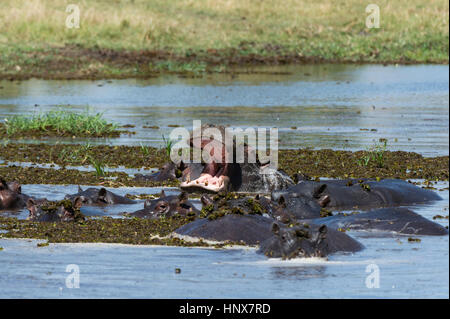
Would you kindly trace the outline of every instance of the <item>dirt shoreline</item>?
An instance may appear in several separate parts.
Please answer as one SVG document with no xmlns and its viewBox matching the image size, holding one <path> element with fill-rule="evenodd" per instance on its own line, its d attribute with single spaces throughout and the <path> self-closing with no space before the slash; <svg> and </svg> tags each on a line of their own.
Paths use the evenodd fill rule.
<svg viewBox="0 0 450 319">
<path fill-rule="evenodd" d="M 297 53 L 285 52 L 280 46 L 268 45 L 264 48 L 264 54 L 258 53 L 244 54 L 240 52 L 243 48 L 222 49 L 218 50 L 212 49 L 189 52 L 183 55 L 176 54 L 170 51 L 154 50 L 142 50 L 134 51 L 99 48 L 84 48 L 73 44 L 62 48 L 53 48 L 18 54 L 9 56 L 10 61 L 0 62 L 0 80 L 20 81 L 32 78 L 51 80 L 88 80 L 138 78 L 153 78 L 165 74 L 177 74 L 181 76 L 194 77 L 215 73 L 238 74 L 241 71 L 232 68 L 300 64 L 376 64 L 391 65 L 400 64 L 404 65 L 417 64 L 441 64 L 448 65 L 448 60 L 436 61 L 419 61 L 409 60 L 405 58 L 385 61 L 373 59 L 369 57 L 354 59 L 328 59 L 311 56 L 302 56 Z M 7 64 L 12 67 L 6 67 L 1 64 Z"/>
</svg>

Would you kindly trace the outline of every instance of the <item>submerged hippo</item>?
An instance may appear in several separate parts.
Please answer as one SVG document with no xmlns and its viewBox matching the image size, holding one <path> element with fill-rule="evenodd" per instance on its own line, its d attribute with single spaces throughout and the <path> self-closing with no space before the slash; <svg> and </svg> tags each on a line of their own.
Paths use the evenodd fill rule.
<svg viewBox="0 0 450 319">
<path fill-rule="evenodd" d="M 330 228 L 337 229 L 362 230 L 377 231 L 394 232 L 399 234 L 416 235 L 428 235 L 439 236 L 448 234 L 448 230 L 442 226 L 406 208 L 383 208 L 367 212 L 347 214 L 338 214 L 334 216 L 324 218 L 316 219 L 310 222 L 320 225 L 326 225 Z"/>
<path fill-rule="evenodd" d="M 263 197 L 258 195 L 253 197 L 244 196 L 234 193 L 219 193 L 219 194 L 212 196 L 206 194 L 201 197 L 201 201 L 203 206 L 202 210 L 206 218 L 213 213 L 231 213 L 244 215 L 253 214 L 262 215 L 268 217 L 273 218 L 272 214 L 277 212 L 271 208 L 273 207 L 265 206 L 267 204 L 262 199 Z"/>
<path fill-rule="evenodd" d="M 299 219 L 312 218 L 316 218 L 320 216 L 321 207 L 313 200 L 309 200 L 305 198 L 303 202 L 289 206 L 283 202 L 283 197 L 280 198 L 279 202 L 274 202 L 264 196 L 257 195 L 252 197 L 240 195 L 236 193 L 220 193 L 213 196 L 206 194 L 201 197 L 201 201 L 203 205 L 203 211 L 206 215 L 211 212 L 215 212 L 226 211 L 243 215 L 248 214 L 255 214 L 260 215 L 274 219 L 283 223 L 289 223 L 294 222 Z"/>
<path fill-rule="evenodd" d="M 79 185 L 78 189 L 78 193 L 70 195 L 66 195 L 65 198 L 66 199 L 74 200 L 75 198 L 79 197 L 83 198 L 83 205 L 96 205 L 129 204 L 134 204 L 137 202 L 130 199 L 113 193 L 109 191 L 104 188 L 89 188 L 83 191 Z"/>
<path fill-rule="evenodd" d="M 7 183 L 4 179 L 0 179 L 0 210 L 4 210 L 9 209 L 13 210 L 20 209 L 26 207 L 26 202 L 30 197 L 22 193 L 21 189 L 21 185 L 17 182 L 11 182 Z"/>
<path fill-rule="evenodd" d="M 209 151 L 212 160 L 207 163 L 192 163 L 186 164 L 182 162 L 177 164 L 173 163 L 166 164 L 161 171 L 149 176 L 137 175 L 136 179 L 147 179 L 153 181 L 163 181 L 167 179 L 180 179 L 182 183 L 180 186 L 183 190 L 217 193 L 223 191 L 256 192 L 263 192 L 268 193 L 274 190 L 279 190 L 287 188 L 294 185 L 293 181 L 286 173 L 274 169 L 269 166 L 269 162 L 261 163 L 256 153 L 246 145 L 243 146 L 244 154 L 244 163 L 238 163 L 236 159 L 236 146 L 234 146 L 233 159 L 231 162 L 227 162 L 228 156 L 224 141 L 225 135 L 225 127 L 221 126 L 204 125 L 200 130 L 202 134 L 205 130 L 215 128 L 219 130 L 222 136 L 222 140 L 218 140 L 203 136 L 199 138 L 194 138 L 194 132 L 187 143 L 192 148 L 199 148 L 203 151 Z M 249 162 L 250 154 L 254 154 L 255 162 Z"/>
<path fill-rule="evenodd" d="M 187 193 L 183 192 L 178 195 L 173 195 L 167 196 L 163 190 L 160 196 L 158 199 L 150 200 L 146 200 L 144 204 L 144 209 L 131 213 L 124 213 L 128 216 L 142 218 L 155 219 L 163 217 L 184 216 L 194 216 L 199 215 L 200 211 L 194 207 L 194 205 L 189 201 Z"/>
<path fill-rule="evenodd" d="M 438 200 L 442 200 L 440 196 L 430 190 L 424 189 L 402 180 L 391 179 L 387 179 L 379 181 L 363 179 L 359 180 L 351 179 L 353 180 L 329 180 L 317 182 L 313 181 L 303 181 L 285 191 L 272 192 L 272 199 L 276 201 L 282 196 L 286 198 L 306 197 L 315 198 L 318 204 L 329 209 L 345 210 L 354 209 L 366 209 L 418 204 Z"/>
<path fill-rule="evenodd" d="M 272 232 L 272 236 L 262 242 L 258 251 L 270 258 L 280 258 L 287 259 L 303 257 L 325 257 L 331 254 L 339 252 L 356 252 L 362 250 L 364 246 L 346 234 L 342 232 L 330 229 L 325 225 L 311 225 L 305 224 L 292 227 L 284 227 L 277 223 L 273 223 L 271 227 Z"/>
<path fill-rule="evenodd" d="M 73 200 L 65 200 L 58 202 L 50 202 L 38 203 L 32 198 L 28 199 L 27 204 L 27 208 L 29 211 L 29 216 L 27 219 L 32 221 L 47 222 L 64 222 L 73 221 L 84 220 L 84 215 L 79 211 L 83 204 L 83 197 L 77 197 Z"/>
<path fill-rule="evenodd" d="M 281 257 L 283 258 L 306 257 L 318 256 L 323 257 L 336 252 L 355 252 L 360 250 L 364 247 L 346 234 L 332 229 L 328 229 L 325 225 L 319 227 L 315 225 L 301 225 L 292 228 L 281 226 L 272 219 L 264 216 L 256 215 L 229 214 L 215 219 L 201 218 L 196 220 L 177 229 L 174 233 L 175 236 L 186 236 L 204 239 L 214 241 L 240 243 L 248 245 L 260 245 L 259 252 L 264 254 L 268 257 L 273 258 Z"/>
<path fill-rule="evenodd" d="M 293 194 L 291 195 L 281 195 L 278 197 L 276 202 L 272 202 L 278 216 L 283 216 L 290 220 L 296 220 L 315 218 L 319 218 L 321 215 L 322 207 L 315 198 L 307 196 L 303 196 L 302 194 Z"/>
<path fill-rule="evenodd" d="M 223 242 L 227 241 L 245 244 L 248 245 L 256 245 L 268 238 L 271 234 L 270 230 L 270 226 L 273 221 L 272 219 L 258 215 L 228 214 L 215 219 L 204 218 L 200 218 L 177 229 L 174 233 L 177 235 L 187 236 L 209 240 Z"/>
</svg>

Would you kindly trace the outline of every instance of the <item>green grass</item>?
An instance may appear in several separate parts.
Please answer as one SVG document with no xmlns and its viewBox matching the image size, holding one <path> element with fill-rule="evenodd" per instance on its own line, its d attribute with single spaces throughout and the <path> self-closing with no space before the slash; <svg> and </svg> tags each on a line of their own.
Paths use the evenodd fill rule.
<svg viewBox="0 0 450 319">
<path fill-rule="evenodd" d="M 142 152 L 144 156 L 149 156 L 151 151 L 150 147 L 142 144 L 143 143 L 140 143 L 140 147 Z"/>
<path fill-rule="evenodd" d="M 169 159 L 171 154 L 171 153 L 174 142 L 172 140 L 168 139 L 166 140 L 165 136 L 163 134 L 162 136 L 164 144 L 164 149 L 166 150 L 166 154 Z"/>
<path fill-rule="evenodd" d="M 95 170 L 96 176 L 102 177 L 107 175 L 106 166 L 103 162 L 92 157 L 89 157 L 91 165 L 93 166 Z"/>
<path fill-rule="evenodd" d="M 375 164 L 375 166 L 379 168 L 383 168 L 385 165 L 385 153 L 387 149 L 387 140 L 385 139 L 381 139 L 379 143 L 374 144 L 373 146 L 369 147 L 362 157 L 357 160 L 358 165 L 368 167 L 371 162 Z"/>
<path fill-rule="evenodd" d="M 67 2 L 50 0 L 3 0 L 0 18 L 0 76 L 25 76 L 74 78 L 97 77 L 145 76 L 157 72 L 185 72 L 202 73 L 206 71 L 215 72 L 243 57 L 257 56 L 259 61 L 264 60 L 269 63 L 280 63 L 275 57 L 291 56 L 310 58 L 327 61 L 394 63 L 448 63 L 449 49 L 449 4 L 447 0 L 399 0 L 395 1 L 379 0 L 375 3 L 380 7 L 380 29 L 368 29 L 364 23 L 368 14 L 364 10 L 370 2 L 359 0 L 318 1 L 296 0 L 284 0 L 282 6 L 278 0 L 180 0 L 176 1 L 158 0 L 118 0 L 113 2 L 104 0 L 85 0 L 78 2 L 80 9 L 80 29 L 65 28 Z M 108 49 L 114 52 L 135 52 L 135 56 L 128 56 L 128 61 L 117 61 L 114 54 L 109 58 L 97 53 L 90 55 L 87 51 Z M 155 55 L 145 55 L 146 51 L 153 51 Z"/>
<path fill-rule="evenodd" d="M 40 113 L 29 117 L 22 115 L 16 115 L 5 119 L 4 126 L 6 130 L 6 134 L 9 136 L 31 133 L 45 134 L 45 133 L 61 135 L 82 136 L 90 136 L 94 137 L 103 136 L 108 136 L 117 132 L 118 126 L 103 119 L 102 114 L 89 114 L 88 112 L 80 114 L 62 110 L 60 111 L 51 111 L 47 113 Z"/>
</svg>

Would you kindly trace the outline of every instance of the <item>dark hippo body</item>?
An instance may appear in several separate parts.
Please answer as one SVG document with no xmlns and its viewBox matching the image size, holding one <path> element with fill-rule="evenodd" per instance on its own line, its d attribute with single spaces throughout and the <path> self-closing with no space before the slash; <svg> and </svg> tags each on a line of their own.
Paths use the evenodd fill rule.
<svg viewBox="0 0 450 319">
<path fill-rule="evenodd" d="M 442 199 L 437 194 L 429 190 L 423 189 L 405 181 L 393 179 L 386 179 L 381 181 L 369 180 L 329 180 L 317 182 L 313 181 L 303 181 L 285 191 L 272 193 L 272 198 L 277 201 L 281 195 L 287 198 L 302 196 L 315 198 L 320 205 L 329 209 L 345 210 L 354 209 L 366 209 L 418 204 Z"/>
<path fill-rule="evenodd" d="M 277 198 L 277 202 L 271 202 L 277 212 L 276 215 L 280 216 L 284 214 L 288 216 L 289 220 L 299 220 L 304 219 L 319 218 L 321 211 L 322 207 L 318 203 L 318 202 L 315 198 L 298 194 L 288 195 L 289 196 L 281 195 Z"/>
<path fill-rule="evenodd" d="M 38 203 L 32 199 L 27 200 L 27 208 L 29 211 L 29 215 L 28 220 L 42 222 L 66 222 L 73 221 L 84 220 L 84 215 L 79 211 L 83 203 L 83 198 L 78 197 L 73 200 L 66 200 L 59 202 L 44 202 Z"/>
<path fill-rule="evenodd" d="M 252 245 L 260 244 L 259 252 L 271 258 L 276 258 L 280 257 L 284 258 L 307 257 L 319 256 L 323 257 L 336 252 L 355 252 L 360 250 L 364 247 L 353 239 L 344 233 L 331 229 L 327 229 L 327 226 L 319 227 L 315 225 L 307 226 L 298 226 L 290 228 L 274 223 L 273 219 L 258 215 L 228 214 L 219 218 L 212 220 L 206 218 L 198 219 L 177 229 L 174 234 L 199 238 L 208 240 L 224 242 L 228 241 Z"/>
<path fill-rule="evenodd" d="M 157 219 L 162 217 L 185 216 L 197 216 L 200 212 L 188 199 L 188 195 L 184 192 L 179 195 L 174 195 L 166 196 L 163 190 L 159 198 L 152 200 L 145 201 L 144 205 L 144 209 L 131 213 L 125 213 L 125 215 L 132 217 L 144 218 L 151 219 Z"/>
<path fill-rule="evenodd" d="M 8 183 L 2 179 L 0 179 L 0 210 L 16 210 L 25 208 L 28 200 L 31 197 L 22 193 L 21 186 L 18 182 L 10 182 Z"/>
<path fill-rule="evenodd" d="M 399 234 L 414 235 L 430 235 L 437 236 L 448 235 L 448 230 L 442 226 L 406 208 L 383 208 L 366 212 L 348 215 L 347 216 L 341 213 L 330 217 L 316 219 L 310 222 L 319 225 L 326 225 L 330 228 L 335 229 L 339 228 L 353 230 L 364 230 L 377 231 L 394 232 Z"/>
<path fill-rule="evenodd" d="M 77 194 L 67 195 L 64 197 L 67 199 L 73 200 L 78 197 L 83 197 L 83 205 L 102 205 L 123 204 L 134 204 L 137 202 L 130 199 L 113 193 L 109 191 L 104 188 L 89 188 L 83 191 L 80 186 Z"/>
<path fill-rule="evenodd" d="M 272 219 L 258 215 L 249 215 L 229 214 L 222 217 L 212 220 L 205 218 L 198 219 L 177 229 L 175 233 L 179 235 L 184 235 L 208 240 L 224 242 L 224 241 L 239 242 L 249 245 L 254 245 L 258 244 L 271 236 L 270 226 L 273 221 Z"/>
<path fill-rule="evenodd" d="M 261 198 L 259 195 L 254 197 L 242 196 L 238 194 L 234 193 L 221 193 L 213 196 L 209 195 L 204 195 L 200 198 L 203 205 L 203 210 L 207 217 L 211 213 L 220 212 L 218 211 L 227 212 L 231 212 L 237 214 L 246 215 L 250 214 L 263 215 L 267 217 L 272 217 L 272 213 L 276 211 L 270 210 L 261 204 Z"/>
<path fill-rule="evenodd" d="M 320 217 L 321 208 L 317 203 L 315 199 L 311 199 L 304 197 L 288 197 L 285 202 L 285 196 L 280 196 L 277 203 L 264 196 L 257 195 L 253 197 L 247 196 L 243 197 L 236 193 L 221 193 L 213 196 L 207 195 L 203 195 L 201 199 L 204 208 L 207 206 L 210 211 L 217 211 L 221 209 L 225 209 L 231 212 L 243 214 L 257 214 L 272 218 L 283 223 L 289 223 L 301 219 L 310 219 Z"/>
<path fill-rule="evenodd" d="M 258 252 L 263 254 L 270 258 L 280 258 L 287 259 L 303 257 L 324 257 L 339 252 L 345 252 L 350 253 L 362 250 L 364 246 L 346 234 L 342 232 L 330 229 L 325 225 L 313 225 L 305 224 L 292 227 L 281 226 L 274 222 L 271 227 L 272 235 L 261 243 Z"/>
</svg>

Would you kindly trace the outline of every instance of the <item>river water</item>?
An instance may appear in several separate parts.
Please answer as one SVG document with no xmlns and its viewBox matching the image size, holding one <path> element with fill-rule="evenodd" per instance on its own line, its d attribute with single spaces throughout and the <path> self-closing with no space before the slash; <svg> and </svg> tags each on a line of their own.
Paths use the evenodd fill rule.
<svg viewBox="0 0 450 319">
<path fill-rule="evenodd" d="M 249 248 L 219 249 L 121 245 L 113 244 L 51 244 L 46 247 L 36 247 L 39 241 L 0 239 L 0 272 L 0 298 L 220 298 L 449 298 L 449 236 L 421 236 L 421 243 L 410 243 L 407 236 L 369 232 L 348 232 L 366 247 L 363 251 L 353 254 L 339 254 L 331 256 L 327 260 L 314 258 L 285 261 L 265 258 Z M 23 191 L 35 196 L 46 194 L 52 199 L 61 199 L 65 194 L 76 191 L 76 186 L 25 185 Z M 448 191 L 437 191 L 444 199 L 435 203 L 410 208 L 430 219 L 437 214 L 448 215 L 449 200 Z M 66 272 L 68 266 L 74 264 L 78 266 L 80 283 L 79 288 L 68 288 L 65 281 L 72 272 Z M 379 271 L 379 288 L 368 288 L 366 281 L 371 272 L 365 272 L 375 264 Z M 158 193 L 159 189 L 113 189 L 120 194 Z M 106 213 L 101 209 L 84 209 L 89 215 L 102 215 Z M 439 182 L 436 186 L 439 190 L 448 187 L 448 182 Z M 131 210 L 142 208 L 142 202 L 126 207 Z M 126 206 L 114 208 L 109 214 L 120 213 Z M 435 220 L 447 227 L 449 220 Z M 181 268 L 181 273 L 175 274 L 175 268 Z M 26 216 L 22 212 L 18 218 Z"/>
<path fill-rule="evenodd" d="M 234 75 L 209 75 L 195 80 L 169 76 L 146 80 L 81 81 L 56 81 L 32 80 L 20 82 L 0 81 L 0 118 L 15 114 L 29 114 L 62 107 L 77 111 L 88 109 L 92 112 L 102 112 L 106 118 L 122 124 L 134 124 L 138 134 L 115 139 L 98 139 L 90 143 L 162 145 L 162 135 L 168 136 L 173 124 L 191 127 L 193 119 L 242 127 L 280 127 L 280 147 L 287 148 L 307 147 L 358 150 L 368 147 L 380 138 L 388 138 L 388 149 L 418 152 L 426 156 L 448 155 L 449 151 L 449 71 L 448 66 L 388 66 L 317 65 L 258 69 L 256 74 L 241 73 Z M 330 256 L 328 260 L 321 259 L 269 260 L 249 248 L 216 249 L 99 244 L 52 244 L 38 249 L 36 240 L 20 240 L 0 239 L 0 298 L 94 298 L 391 298 L 449 298 L 449 237 L 421 237 L 420 243 L 408 243 L 408 237 L 381 233 L 349 232 L 367 248 L 355 254 Z M 412 209 L 430 219 L 436 215 L 448 215 L 449 205 L 448 182 L 439 182 L 436 186 L 443 200 Z M 23 192 L 33 196 L 61 200 L 65 194 L 76 192 L 77 186 L 23 185 Z M 142 208 L 142 201 L 137 204 L 106 209 L 82 208 L 87 215 L 113 215 Z M 71 273 L 65 271 L 73 263 L 79 268 L 80 288 L 68 288 L 65 281 Z M 367 287 L 368 266 L 379 269 L 380 288 Z M 159 188 L 121 188 L 113 190 L 120 194 L 159 193 Z M 8 214 L 25 219 L 27 211 Z M 143 125 L 157 125 L 160 129 L 142 129 Z M 59 142 L 86 142 L 82 139 L 67 139 Z M 435 220 L 447 227 L 449 220 Z M 182 273 L 175 273 L 175 268 L 180 268 Z M 171 188 L 170 193 L 179 191 Z"/>
<path fill-rule="evenodd" d="M 118 139 L 99 139 L 90 143 L 100 143 L 163 146 L 162 136 L 168 137 L 172 129 L 169 125 L 180 125 L 192 129 L 193 120 L 200 120 L 204 123 L 228 124 L 234 127 L 279 127 L 280 148 L 312 147 L 356 150 L 365 149 L 381 138 L 388 138 L 388 148 L 392 150 L 403 150 L 419 152 L 427 156 L 448 155 L 449 141 L 449 66 L 431 65 L 422 66 L 338 65 L 315 65 L 310 66 L 294 66 L 256 69 L 259 73 L 233 75 L 209 75 L 201 78 L 187 79 L 172 75 L 146 80 L 133 79 L 106 81 L 56 81 L 32 80 L 21 82 L 0 81 L 0 119 L 13 114 L 30 114 L 57 108 L 79 111 L 101 112 L 107 118 L 123 125 L 128 124 L 136 125 L 136 135 L 124 135 Z M 85 142 L 83 139 L 65 139 L 66 142 Z M 161 129 L 141 128 L 144 126 L 157 126 Z"/>
</svg>

